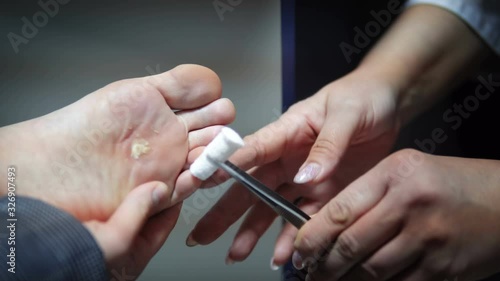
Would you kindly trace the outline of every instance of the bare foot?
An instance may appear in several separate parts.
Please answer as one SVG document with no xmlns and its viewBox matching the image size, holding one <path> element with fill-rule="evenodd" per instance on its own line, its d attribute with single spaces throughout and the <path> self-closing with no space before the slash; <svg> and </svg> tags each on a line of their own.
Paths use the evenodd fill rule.
<svg viewBox="0 0 500 281">
<path fill-rule="evenodd" d="M 220 81 L 215 73 L 204 67 L 193 65 L 182 65 L 162 74 L 146 77 L 119 81 L 108 85 L 64 108 L 39 118 L 0 128 L 0 165 L 3 171 L 0 175 L 2 182 L 7 183 L 7 167 L 13 165 L 16 169 L 16 194 L 36 197 L 68 211 L 82 221 L 93 219 L 106 220 L 132 188 L 146 182 L 156 180 L 165 182 L 168 186 L 174 186 L 176 179 L 185 167 L 189 151 L 206 144 L 215 136 L 221 126 L 233 121 L 235 113 L 232 103 L 226 99 L 219 99 L 221 95 Z M 6 188 L 1 188 L 0 196 L 5 195 Z"/>
</svg>

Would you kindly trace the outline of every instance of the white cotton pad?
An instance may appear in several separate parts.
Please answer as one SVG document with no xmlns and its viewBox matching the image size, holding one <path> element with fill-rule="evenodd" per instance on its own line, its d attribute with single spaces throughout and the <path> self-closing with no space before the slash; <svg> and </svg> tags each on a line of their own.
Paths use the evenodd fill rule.
<svg viewBox="0 0 500 281">
<path fill-rule="evenodd" d="M 194 162 L 190 167 L 190 171 L 193 175 L 201 180 L 207 180 L 218 168 L 217 163 L 225 162 L 235 151 L 244 146 L 244 141 L 235 131 L 225 126 L 221 131 L 206 147 L 202 153 Z"/>
</svg>

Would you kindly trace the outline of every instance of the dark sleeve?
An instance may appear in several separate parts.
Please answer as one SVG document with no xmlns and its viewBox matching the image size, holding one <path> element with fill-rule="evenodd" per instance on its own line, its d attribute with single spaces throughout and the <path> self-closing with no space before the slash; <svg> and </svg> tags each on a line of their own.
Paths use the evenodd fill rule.
<svg viewBox="0 0 500 281">
<path fill-rule="evenodd" d="M 82 224 L 69 214 L 41 201 L 25 197 L 15 196 L 15 222 L 8 208 L 14 206 L 6 197 L 0 197 L 0 280 L 53 281 L 72 280 L 76 281 L 97 280 L 109 280 L 103 255 L 98 245 L 90 233 Z"/>
</svg>

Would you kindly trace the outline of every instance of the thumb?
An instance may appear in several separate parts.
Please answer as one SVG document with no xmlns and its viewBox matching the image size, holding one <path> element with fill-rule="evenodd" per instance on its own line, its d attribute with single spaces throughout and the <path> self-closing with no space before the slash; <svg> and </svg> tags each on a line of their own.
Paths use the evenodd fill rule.
<svg viewBox="0 0 500 281">
<path fill-rule="evenodd" d="M 337 110 L 333 113 L 327 114 L 322 128 L 306 160 L 295 177 L 294 182 L 298 184 L 302 184 L 312 182 L 319 183 L 333 173 L 337 165 L 345 153 L 349 145 L 358 126 L 359 120 L 359 113 L 353 110 Z"/>
<path fill-rule="evenodd" d="M 121 238 L 124 243 L 133 241 L 142 228 L 143 226 L 150 217 L 166 208 L 166 206 L 170 200 L 170 196 L 172 192 L 172 188 L 167 187 L 166 183 L 160 182 L 148 182 L 137 187 L 130 192 L 118 208 L 107 222 L 108 227 L 116 231 L 121 234 Z"/>
</svg>

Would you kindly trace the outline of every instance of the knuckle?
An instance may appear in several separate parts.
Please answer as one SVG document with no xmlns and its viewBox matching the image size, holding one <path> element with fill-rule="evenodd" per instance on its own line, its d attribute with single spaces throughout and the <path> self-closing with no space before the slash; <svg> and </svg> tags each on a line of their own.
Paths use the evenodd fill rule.
<svg viewBox="0 0 500 281">
<path fill-rule="evenodd" d="M 328 205 L 327 203 L 327 213 L 328 223 L 335 225 L 345 226 L 349 222 L 352 215 L 352 209 L 349 203 L 346 202 L 346 200 L 337 200 L 333 199 Z"/>
<path fill-rule="evenodd" d="M 402 183 L 409 181 L 418 180 L 420 174 L 422 174 L 423 165 L 425 158 L 425 154 L 417 150 L 411 149 L 403 149 L 392 154 L 383 162 L 383 166 L 387 172 L 387 181 L 389 184 L 389 186 L 397 186 Z"/>
<path fill-rule="evenodd" d="M 366 99 L 360 99 L 359 96 L 353 95 L 348 91 L 346 87 L 338 84 L 334 82 L 328 88 L 327 94 L 328 102 L 335 105 L 340 106 L 347 109 L 359 109 L 363 107 L 366 103 Z"/>
<path fill-rule="evenodd" d="M 439 192 L 431 188 L 419 186 L 418 185 L 413 191 L 408 203 L 409 207 L 427 207 L 434 204 L 438 199 L 439 197 Z"/>
<path fill-rule="evenodd" d="M 350 112 L 358 112 L 362 111 L 365 106 L 364 101 L 357 98 L 343 98 L 341 102 L 341 103 L 345 109 L 346 110 Z"/>
<path fill-rule="evenodd" d="M 253 158 L 255 163 L 262 163 L 262 162 L 265 158 L 267 154 L 267 149 L 262 140 L 261 139 L 265 137 L 270 134 L 270 133 L 267 128 L 266 126 L 265 128 L 261 129 L 260 135 L 259 132 L 244 138 L 244 142 L 248 145 L 248 147 L 252 149 L 252 154 L 250 157 L 252 160 Z"/>
<path fill-rule="evenodd" d="M 305 232 L 301 231 L 300 233 L 299 231 L 300 239 L 300 243 L 297 243 L 295 246 L 299 252 L 306 254 L 305 256 L 310 256 L 310 254 L 313 250 L 314 249 L 316 244 L 316 240 L 315 235 L 311 235 L 310 232 Z"/>
<path fill-rule="evenodd" d="M 446 226 L 442 223 L 442 219 L 431 218 L 426 221 L 426 234 L 423 239 L 423 242 L 426 248 L 431 249 L 438 249 L 444 247 L 449 241 L 451 235 Z M 445 260 L 439 261 L 444 262 Z"/>
<path fill-rule="evenodd" d="M 426 183 L 428 180 L 421 178 L 414 183 L 408 191 L 406 196 L 403 199 L 403 203 L 407 208 L 409 210 L 415 210 L 424 208 L 428 208 L 434 205 L 442 199 L 443 195 L 442 190 L 436 187 L 436 183 L 437 181 Z"/>
<path fill-rule="evenodd" d="M 294 128 L 294 125 L 301 121 L 296 122 L 294 122 L 298 120 L 293 120 L 293 115 L 291 118 L 289 114 L 283 114 L 285 115 L 281 115 L 278 119 L 273 122 L 272 122 L 270 127 L 274 132 L 275 133 L 286 132 L 292 130 L 293 132 Z"/>
<path fill-rule="evenodd" d="M 289 107 L 287 111 L 286 112 L 286 113 L 299 111 L 300 113 L 303 110 L 304 106 L 304 101 L 300 101 L 296 103 L 295 103 Z"/>
<path fill-rule="evenodd" d="M 333 142 L 333 137 L 331 138 L 318 138 L 314 144 L 312 148 L 312 150 L 321 155 L 328 155 L 329 157 L 336 158 L 339 156 L 339 151 L 338 147 L 334 141 Z"/>
<path fill-rule="evenodd" d="M 325 258 L 326 258 L 329 252 L 329 246 L 325 245 L 331 245 L 331 242 L 324 239 L 319 236 L 312 233 L 304 233 L 300 239 L 300 243 L 296 244 L 295 247 L 302 255 L 304 258 L 304 263 L 307 267 L 314 268 Z"/>
<path fill-rule="evenodd" d="M 334 249 L 333 249 L 335 253 L 344 260 L 348 262 L 352 262 L 356 260 L 358 256 L 359 252 L 359 244 L 353 235 L 345 233 L 341 235 L 340 235 L 335 243 Z"/>
<path fill-rule="evenodd" d="M 406 148 L 398 151 L 392 154 L 388 157 L 388 162 L 389 168 L 396 169 L 402 166 L 402 165 L 406 165 L 409 163 L 416 162 L 414 161 L 410 161 L 417 157 L 419 159 L 424 157 L 424 153 L 421 152 L 417 150 L 413 149 Z"/>
</svg>

